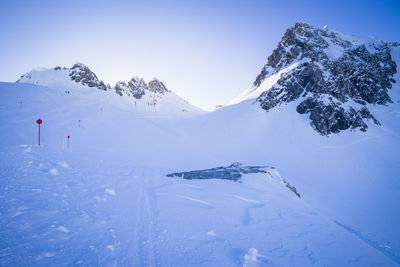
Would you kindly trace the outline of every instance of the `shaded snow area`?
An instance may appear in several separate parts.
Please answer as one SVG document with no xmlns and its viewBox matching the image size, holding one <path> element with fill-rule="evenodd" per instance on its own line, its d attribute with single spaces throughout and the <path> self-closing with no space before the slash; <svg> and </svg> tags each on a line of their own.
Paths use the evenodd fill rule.
<svg viewBox="0 0 400 267">
<path fill-rule="evenodd" d="M 320 136 L 308 126 L 308 122 L 289 110 L 279 109 L 266 113 L 258 106 L 245 102 L 191 118 L 147 115 L 123 102 L 117 105 L 100 95 L 106 92 L 94 89 L 94 93 L 76 88 L 68 93 L 62 88 L 51 88 L 28 84 L 0 83 L 0 204 L 0 266 L 68 266 L 73 265 L 96 266 L 373 266 L 393 266 L 399 263 L 399 175 L 399 138 L 396 124 L 387 117 L 399 115 L 381 113 L 384 130 L 374 125 L 368 133 L 349 133 L 330 138 Z M 244 163 L 232 167 L 245 170 L 250 166 L 275 166 L 262 172 L 241 171 L 238 182 L 224 179 L 186 179 L 166 174 L 215 169 L 219 166 L 230 166 L 234 162 Z M 39 117 L 44 121 L 41 127 L 41 147 L 37 145 L 37 121 Z M 288 184 L 297 188 L 301 198 L 292 192 Z"/>
</svg>

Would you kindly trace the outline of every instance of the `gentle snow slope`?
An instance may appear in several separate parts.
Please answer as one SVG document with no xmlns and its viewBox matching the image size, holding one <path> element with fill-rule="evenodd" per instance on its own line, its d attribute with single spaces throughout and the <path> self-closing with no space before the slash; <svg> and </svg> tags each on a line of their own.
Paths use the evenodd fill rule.
<svg viewBox="0 0 400 267">
<path fill-rule="evenodd" d="M 9 266 L 22 265 L 119 265 L 219 266 L 224 265 L 243 266 L 265 265 L 294 266 L 395 265 L 396 258 L 382 249 L 378 249 L 355 234 L 314 211 L 307 202 L 314 204 L 319 200 L 331 208 L 321 195 L 327 192 L 326 186 L 333 185 L 332 190 L 338 190 L 339 205 L 347 192 L 365 193 L 351 184 L 363 182 L 349 167 L 355 163 L 369 164 L 363 150 L 359 152 L 360 159 L 344 165 L 343 174 L 326 174 L 350 157 L 339 158 L 354 147 L 352 135 L 329 139 L 319 136 L 293 113 L 286 123 L 279 123 L 280 113 L 268 115 L 256 106 L 245 102 L 224 108 L 217 112 L 189 119 L 149 118 L 133 108 L 110 103 L 108 94 L 103 98 L 96 93 L 75 90 L 68 94 L 61 90 L 27 84 L 0 83 L 0 122 L 3 126 L 0 136 L 0 264 Z M 306 201 L 297 197 L 279 182 L 262 174 L 246 175 L 241 183 L 221 180 L 186 180 L 165 177 L 168 172 L 213 167 L 234 161 L 247 163 L 276 165 L 285 179 L 299 188 Z M 382 136 L 364 136 L 378 141 L 375 159 L 382 157 L 396 165 L 398 137 L 377 129 L 371 132 Z M 392 177 L 381 168 L 381 174 L 373 185 L 380 187 L 367 203 L 383 203 L 376 196 L 384 192 L 398 204 L 397 199 L 386 186 Z M 37 126 L 35 122 L 39 116 L 42 120 L 42 147 L 37 146 Z M 352 223 L 346 213 L 340 217 L 341 205 L 332 218 L 343 218 L 342 225 Z M 385 146 L 386 156 L 379 150 L 379 143 L 387 144 L 385 140 L 392 141 L 392 150 Z M 317 167 L 315 159 L 330 153 Z M 391 224 L 398 218 L 397 210 L 392 210 Z M 66 135 L 71 135 L 69 149 L 66 143 Z M 353 200 L 352 207 L 354 213 L 359 208 Z M 311 148 L 308 143 L 311 139 L 316 146 Z M 337 149 L 337 144 L 348 145 Z M 332 194 L 326 194 L 330 201 Z"/>
</svg>

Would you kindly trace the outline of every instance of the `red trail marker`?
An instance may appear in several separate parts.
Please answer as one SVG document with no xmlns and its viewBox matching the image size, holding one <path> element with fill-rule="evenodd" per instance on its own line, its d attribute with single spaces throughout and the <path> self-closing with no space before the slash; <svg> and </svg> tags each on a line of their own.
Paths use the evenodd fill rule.
<svg viewBox="0 0 400 267">
<path fill-rule="evenodd" d="M 40 125 L 42 124 L 42 120 L 40 118 L 36 121 L 39 127 L 38 142 L 38 146 L 40 146 Z"/>
<path fill-rule="evenodd" d="M 70 136 L 68 134 L 67 139 L 68 137 L 67 148 L 69 148 L 69 142 Z"/>
</svg>

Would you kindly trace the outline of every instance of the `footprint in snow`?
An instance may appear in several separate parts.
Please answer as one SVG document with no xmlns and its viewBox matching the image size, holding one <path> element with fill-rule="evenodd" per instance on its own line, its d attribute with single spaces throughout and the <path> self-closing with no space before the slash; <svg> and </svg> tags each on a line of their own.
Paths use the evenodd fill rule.
<svg viewBox="0 0 400 267">
<path fill-rule="evenodd" d="M 41 169 L 46 169 L 47 168 L 45 164 L 44 163 L 40 163 L 38 167 Z"/>
<path fill-rule="evenodd" d="M 61 232 L 65 233 L 69 233 L 70 231 L 67 227 L 63 226 L 58 226 L 56 229 Z"/>
<path fill-rule="evenodd" d="M 25 148 L 24 151 L 27 152 L 32 152 L 32 148 L 29 146 L 25 144 L 21 144 L 20 146 L 21 148 Z"/>
<path fill-rule="evenodd" d="M 68 168 L 69 166 L 69 164 L 65 162 L 58 162 L 58 165 L 64 168 Z"/>
<path fill-rule="evenodd" d="M 55 168 L 52 169 L 48 172 L 53 175 L 59 175 L 59 171 Z"/>
<path fill-rule="evenodd" d="M 36 256 L 36 260 L 41 260 L 43 258 L 50 258 L 56 255 L 56 253 L 52 252 L 48 252 L 44 253 L 41 255 L 37 257 Z"/>
<path fill-rule="evenodd" d="M 211 230 L 207 232 L 207 235 L 212 236 L 216 236 L 216 234 L 214 230 Z"/>
<path fill-rule="evenodd" d="M 257 257 L 258 252 L 257 249 L 253 248 L 249 249 L 248 253 L 244 255 L 244 262 L 243 267 L 258 266 L 258 262 Z"/>
<path fill-rule="evenodd" d="M 105 191 L 105 193 L 110 195 L 115 196 L 116 192 L 115 194 L 115 189 L 106 188 Z"/>
</svg>

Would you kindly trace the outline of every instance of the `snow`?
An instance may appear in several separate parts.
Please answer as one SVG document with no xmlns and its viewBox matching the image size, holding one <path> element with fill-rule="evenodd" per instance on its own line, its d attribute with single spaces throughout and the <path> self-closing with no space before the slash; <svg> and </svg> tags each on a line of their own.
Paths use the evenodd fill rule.
<svg viewBox="0 0 400 267">
<path fill-rule="evenodd" d="M 187 117 L 204 113 L 204 111 L 192 105 L 171 91 L 164 94 L 155 93 L 146 90 L 146 94 L 139 99 L 125 95 L 121 96 L 116 94 L 112 88 L 107 91 L 97 89 L 97 88 L 85 86 L 72 80 L 69 75 L 70 69 L 66 68 L 62 68 L 58 70 L 42 68 L 38 68 L 31 71 L 24 75 L 19 81 L 19 83 L 29 83 L 48 87 L 64 95 L 66 91 L 70 92 L 67 95 L 75 94 L 81 99 L 85 99 L 93 101 L 96 99 L 101 110 L 103 105 L 108 105 L 139 113 L 143 116 L 155 116 L 174 117 L 178 116 Z"/>
<path fill-rule="evenodd" d="M 115 190 L 113 189 L 106 188 L 105 191 L 105 193 L 110 195 L 115 196 Z"/>
<path fill-rule="evenodd" d="M 258 251 L 254 248 L 250 248 L 252 249 L 249 249 L 248 253 L 244 256 L 245 260 L 243 266 L 243 267 L 247 267 L 258 266 L 257 262 L 257 257 Z"/>
<path fill-rule="evenodd" d="M 61 232 L 65 233 L 69 233 L 70 231 L 67 227 L 63 226 L 58 226 L 57 229 L 58 230 Z"/>
<path fill-rule="evenodd" d="M 57 169 L 56 168 L 52 168 L 49 172 L 50 173 L 53 175 L 58 175 L 59 173 Z"/>
<path fill-rule="evenodd" d="M 229 102 L 225 105 L 233 105 L 245 100 L 254 99 L 261 95 L 263 92 L 268 90 L 280 79 L 281 75 L 290 71 L 306 61 L 302 60 L 301 61 L 295 62 L 289 66 L 285 68 L 284 68 L 277 73 L 271 73 L 271 75 L 267 76 L 263 82 L 258 87 L 252 86 Z"/>
<path fill-rule="evenodd" d="M 400 200 L 400 133 L 399 73 L 396 73 L 397 82 L 390 91 L 394 104 L 369 107 L 383 126 L 370 125 L 367 132 L 345 132 L 327 137 L 320 135 L 310 127 L 309 121 L 295 111 L 296 102 L 266 112 L 252 102 L 259 92 L 248 91 L 238 104 L 229 105 L 211 113 L 194 112 L 189 116 L 182 116 L 174 110 L 178 101 L 171 96 L 170 107 L 152 109 L 145 104 L 139 110 L 126 98 L 92 88 L 71 86 L 54 78 L 48 84 L 0 83 L 0 121 L 3 126 L 0 136 L 0 265 L 9 266 L 31 265 L 42 266 L 47 265 L 162 266 L 275 266 L 394 266 L 400 264 L 400 211 L 398 207 Z M 194 180 L 166 177 L 167 173 L 204 169 L 228 165 L 239 161 L 246 165 L 266 165 L 276 168 L 267 173 L 246 174 L 237 182 L 216 179 Z M 41 127 L 41 147 L 37 145 L 37 121 L 39 117 L 44 121 Z M 298 189 L 300 199 L 284 185 L 283 179 Z M 395 47 L 393 57 L 400 66 L 400 49 Z M 274 82 L 272 76 L 261 85 L 266 89 Z M 62 147 L 67 135 L 71 136 L 69 148 Z M 70 94 L 65 94 L 66 86 L 70 86 Z"/>
</svg>

